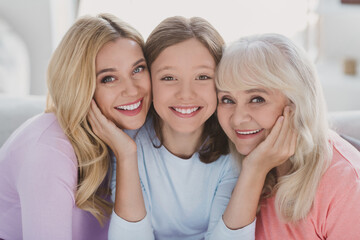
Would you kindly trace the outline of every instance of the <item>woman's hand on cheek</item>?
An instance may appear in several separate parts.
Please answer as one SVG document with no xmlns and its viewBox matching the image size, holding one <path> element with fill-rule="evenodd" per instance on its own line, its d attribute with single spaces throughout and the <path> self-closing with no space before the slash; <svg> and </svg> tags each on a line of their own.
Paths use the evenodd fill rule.
<svg viewBox="0 0 360 240">
<path fill-rule="evenodd" d="M 256 172 L 261 172 L 266 175 L 271 169 L 278 166 L 282 164 L 290 158 L 295 152 L 296 145 L 297 135 L 296 131 L 292 128 L 291 123 L 290 115 L 291 115 L 289 106 L 286 106 L 284 110 L 284 114 L 278 118 L 275 124 L 270 133 L 263 142 L 260 143 L 243 161 L 243 168 L 253 167 Z"/>
<path fill-rule="evenodd" d="M 106 118 L 102 113 L 97 105 L 94 100 L 92 100 L 90 110 L 88 115 L 88 119 L 95 134 L 110 147 L 117 157 L 118 158 L 125 158 L 129 155 L 136 154 L 136 149 L 137 151 L 136 145 L 132 138 L 131 138 L 123 131 L 119 128 L 111 121 Z"/>
</svg>

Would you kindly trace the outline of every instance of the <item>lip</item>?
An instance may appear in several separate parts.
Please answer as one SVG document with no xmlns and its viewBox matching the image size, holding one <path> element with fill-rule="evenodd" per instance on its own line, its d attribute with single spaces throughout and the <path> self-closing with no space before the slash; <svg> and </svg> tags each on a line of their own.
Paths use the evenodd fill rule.
<svg viewBox="0 0 360 240">
<path fill-rule="evenodd" d="M 141 98 L 137 100 L 136 101 L 125 104 L 124 104 L 114 107 L 114 109 L 123 114 L 127 116 L 134 116 L 141 112 L 143 105 L 143 98 Z M 140 102 L 140 104 L 137 109 L 131 110 L 119 109 L 118 107 L 128 106 L 133 104 L 137 103 Z"/>
<path fill-rule="evenodd" d="M 250 130 L 237 130 L 239 129 L 235 130 L 235 132 L 236 136 L 240 139 L 248 139 L 253 138 L 259 135 L 263 132 L 264 128 L 262 128 L 259 132 L 247 134 L 241 134 L 237 132 L 253 132 L 258 130 L 260 129 Z"/>
<path fill-rule="evenodd" d="M 200 112 L 203 107 L 199 106 L 172 106 L 168 108 L 177 116 L 183 118 L 190 118 L 196 115 Z M 176 109 L 181 109 L 185 111 L 192 111 L 189 113 L 182 113 L 178 111 L 174 110 Z M 195 109 L 197 110 L 194 110 Z"/>
</svg>

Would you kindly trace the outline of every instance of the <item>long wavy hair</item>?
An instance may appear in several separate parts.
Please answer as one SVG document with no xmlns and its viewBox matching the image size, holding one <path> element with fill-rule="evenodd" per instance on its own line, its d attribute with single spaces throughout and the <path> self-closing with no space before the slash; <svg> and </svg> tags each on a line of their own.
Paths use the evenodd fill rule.
<svg viewBox="0 0 360 240">
<path fill-rule="evenodd" d="M 128 38 L 134 40 L 143 48 L 144 44 L 143 38 L 134 28 L 110 14 L 101 14 L 97 16 L 85 16 L 78 19 L 68 31 L 53 54 L 48 67 L 47 77 L 48 91 L 46 112 L 51 112 L 55 114 L 60 125 L 73 146 L 77 158 L 78 166 L 78 183 L 75 202 L 78 207 L 91 213 L 101 224 L 110 215 L 112 208 L 112 203 L 108 200 L 110 192 L 109 182 L 106 178 L 110 167 L 110 159 L 107 145 L 94 134 L 87 119 L 91 101 L 94 95 L 96 84 L 96 74 L 95 61 L 98 51 L 107 43 L 115 40 L 119 38 Z"/>
<path fill-rule="evenodd" d="M 185 41 L 194 38 L 202 43 L 208 50 L 214 59 L 217 66 L 222 56 L 224 41 L 220 34 L 217 31 L 209 22 L 202 18 L 198 17 L 187 18 L 179 16 L 173 16 L 165 19 L 155 28 L 149 36 L 146 42 L 144 52 L 149 68 L 150 70 L 152 64 L 164 49 L 171 46 Z M 225 134 L 218 123 L 216 113 L 214 113 L 205 123 L 204 129 L 199 143 L 198 150 L 201 162 L 210 163 L 218 159 L 221 155 L 229 153 L 228 142 Z M 152 105 L 149 112 L 153 119 L 154 127 L 156 133 L 160 141 L 160 146 L 157 147 L 163 146 L 163 135 L 161 131 L 162 125 L 162 121 Z"/>
<path fill-rule="evenodd" d="M 262 34 L 243 38 L 231 44 L 225 51 L 217 72 L 216 79 L 217 88 L 224 91 L 241 90 L 257 87 L 280 90 L 295 106 L 292 124 L 298 133 L 296 149 L 295 154 L 290 158 L 291 168 L 284 176 L 278 177 L 274 168 L 268 173 L 263 190 L 262 199 L 275 195 L 275 200 L 278 212 L 285 221 L 295 222 L 306 217 L 312 207 L 319 182 L 331 159 L 332 153 L 326 114 L 327 110 L 321 86 L 314 67 L 304 51 L 295 45 L 290 39 L 278 34 Z M 235 145 L 231 143 L 231 152 L 241 161 L 244 157 L 236 151 Z M 261 209 L 261 200 L 259 206 Z"/>
</svg>

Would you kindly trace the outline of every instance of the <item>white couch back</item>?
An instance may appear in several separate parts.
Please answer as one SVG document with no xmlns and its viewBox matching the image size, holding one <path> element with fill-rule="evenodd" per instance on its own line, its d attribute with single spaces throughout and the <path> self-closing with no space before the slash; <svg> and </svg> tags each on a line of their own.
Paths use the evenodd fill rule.
<svg viewBox="0 0 360 240">
<path fill-rule="evenodd" d="M 45 108 L 46 96 L 13 96 L 0 94 L 0 148 L 14 130 L 20 126 L 24 122 L 28 119 L 40 113 L 44 112 Z"/>
</svg>

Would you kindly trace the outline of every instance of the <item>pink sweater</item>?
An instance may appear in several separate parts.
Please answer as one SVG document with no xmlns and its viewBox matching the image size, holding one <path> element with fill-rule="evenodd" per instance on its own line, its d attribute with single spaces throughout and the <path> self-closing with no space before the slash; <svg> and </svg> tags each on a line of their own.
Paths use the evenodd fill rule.
<svg viewBox="0 0 360 240">
<path fill-rule="evenodd" d="M 274 197 L 266 200 L 258 216 L 256 228 L 256 239 L 287 239 L 300 239 L 308 240 L 319 239 L 338 240 L 342 239 L 351 240 L 360 239 L 360 153 L 347 142 L 334 133 L 332 136 L 333 146 L 333 158 L 330 166 L 325 173 L 320 182 L 315 199 L 314 204 L 307 217 L 303 220 L 294 224 L 286 224 L 279 219 L 276 212 L 274 204 Z"/>
<path fill-rule="evenodd" d="M 98 240 L 107 239 L 107 223 L 103 229 L 91 214 L 76 207 L 75 202 L 75 192 L 77 184 L 77 160 L 71 144 L 60 127 L 54 114 L 48 113 L 37 116 L 23 124 L 8 140 L 0 149 L 0 239 L 15 240 L 19 239 L 56 240 L 65 240 L 70 239 L 79 240 L 83 239 L 89 240 L 94 239 Z"/>
</svg>

